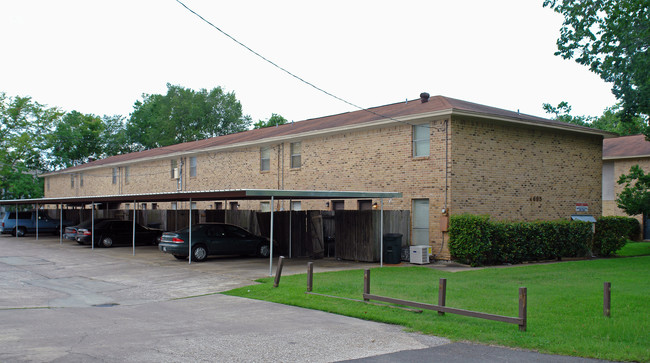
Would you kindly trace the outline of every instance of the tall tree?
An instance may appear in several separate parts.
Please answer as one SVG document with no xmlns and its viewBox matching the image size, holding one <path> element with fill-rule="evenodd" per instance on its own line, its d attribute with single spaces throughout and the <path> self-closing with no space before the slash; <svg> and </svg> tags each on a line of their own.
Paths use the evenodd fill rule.
<svg viewBox="0 0 650 363">
<path fill-rule="evenodd" d="M 633 165 L 630 170 L 630 173 L 626 175 L 621 175 L 618 181 L 618 185 L 624 185 L 623 191 L 617 195 L 616 201 L 619 208 L 629 215 L 642 215 L 650 216 L 650 173 L 645 174 L 642 168 L 637 165 Z"/>
<path fill-rule="evenodd" d="M 52 166 L 57 167 L 69 167 L 81 164 L 86 162 L 90 159 L 96 159 L 102 154 L 103 148 L 101 137 L 105 129 L 105 126 L 100 117 L 90 114 L 85 114 L 75 111 L 71 111 L 63 116 L 61 120 L 56 122 L 54 130 L 48 136 L 48 145 L 51 149 L 52 162 Z"/>
<path fill-rule="evenodd" d="M 253 128 L 256 129 L 274 126 L 282 125 L 287 123 L 288 121 L 282 116 L 278 114 L 272 113 L 272 116 L 267 120 L 260 120 L 253 125 Z"/>
<path fill-rule="evenodd" d="M 128 134 L 133 145 L 138 145 L 142 149 L 147 149 L 224 135 L 247 130 L 251 122 L 251 117 L 242 115 L 242 106 L 235 96 L 234 92 L 225 93 L 221 87 L 217 87 L 209 91 L 202 89 L 197 91 L 179 86 L 167 84 L 168 91 L 166 95 L 143 95 L 143 100 L 135 103 L 133 112 L 127 124 Z"/>
<path fill-rule="evenodd" d="M 547 103 L 543 103 L 543 109 L 548 113 L 554 115 L 551 117 L 555 120 L 593 128 L 616 133 L 622 136 L 629 135 L 634 135 L 641 134 L 645 126 L 645 122 L 641 116 L 636 116 L 626 123 L 621 120 L 622 111 L 620 105 L 615 105 L 606 109 L 603 114 L 598 118 L 591 116 L 577 116 L 571 115 L 571 107 L 566 101 L 562 101 L 557 106 L 553 106 Z"/>
<path fill-rule="evenodd" d="M 61 118 L 62 112 L 56 108 L 49 108 L 34 101 L 29 97 L 8 97 L 4 92 L 0 92 L 0 188 L 3 199 L 20 198 L 30 198 L 43 196 L 42 181 L 36 176 L 37 172 L 45 169 L 46 162 L 43 156 L 43 152 L 47 147 L 46 136 L 54 122 Z"/>
<path fill-rule="evenodd" d="M 555 54 L 567 59 L 574 59 L 577 63 L 587 66 L 604 80 L 613 84 L 612 92 L 622 105 L 621 119 L 625 122 L 630 122 L 634 116 L 642 116 L 646 122 L 650 111 L 650 55 L 648 51 L 650 44 L 650 1 L 646 0 L 545 0 L 543 5 L 564 16 L 564 20 L 557 43 L 558 50 Z M 650 129 L 646 126 L 644 132 L 650 141 Z"/>
</svg>

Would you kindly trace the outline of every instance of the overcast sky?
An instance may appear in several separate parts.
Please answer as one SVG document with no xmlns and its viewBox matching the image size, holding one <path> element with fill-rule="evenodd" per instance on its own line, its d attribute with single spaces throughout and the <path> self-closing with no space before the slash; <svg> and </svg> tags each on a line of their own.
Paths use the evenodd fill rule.
<svg viewBox="0 0 650 363">
<path fill-rule="evenodd" d="M 554 55 L 562 17 L 542 5 L 543 0 L 365 1 L 228 1 L 184 0 L 186 5 L 238 40 L 291 72 L 339 97 L 362 107 L 372 107 L 418 98 L 423 91 L 544 117 L 543 102 L 556 104 L 564 100 L 573 106 L 573 114 L 596 116 L 616 102 L 609 85 L 583 66 Z M 37 0 L 0 0 L 0 33 L 2 37 L 0 61 L 0 90 L 11 96 L 30 96 L 36 101 L 68 111 L 75 110 L 86 113 L 128 116 L 143 93 L 166 93 L 166 82 L 194 89 L 221 87 L 234 92 L 243 105 L 243 111 L 257 121 L 277 113 L 296 121 L 356 110 L 350 106 L 321 93 L 286 74 L 257 57 L 202 21 L 173 0 Z"/>
</svg>

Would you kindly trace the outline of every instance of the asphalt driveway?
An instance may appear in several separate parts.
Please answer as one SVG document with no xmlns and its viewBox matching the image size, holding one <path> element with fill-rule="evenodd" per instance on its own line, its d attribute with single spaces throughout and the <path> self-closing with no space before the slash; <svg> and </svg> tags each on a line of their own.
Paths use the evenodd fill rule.
<svg viewBox="0 0 650 363">
<path fill-rule="evenodd" d="M 188 265 L 186 261 L 177 261 L 151 247 L 137 247 L 135 258 L 130 248 L 98 249 L 94 251 L 73 242 L 60 242 L 54 238 L 16 238 L 1 236 L 0 244 L 0 362 L 170 362 L 185 361 L 262 362 L 327 362 L 360 359 L 397 362 L 448 361 L 451 356 L 462 359 L 464 353 L 468 361 L 518 361 L 522 359 L 539 362 L 586 361 L 581 359 L 545 355 L 508 349 L 451 343 L 446 339 L 405 332 L 399 327 L 271 303 L 222 295 L 217 292 L 254 283 L 255 279 L 268 276 L 268 260 L 236 258 L 224 258 Z M 365 266 L 329 261 L 316 261 L 316 271 Z M 306 261 L 293 261 L 283 268 L 285 273 L 305 272 Z"/>
</svg>

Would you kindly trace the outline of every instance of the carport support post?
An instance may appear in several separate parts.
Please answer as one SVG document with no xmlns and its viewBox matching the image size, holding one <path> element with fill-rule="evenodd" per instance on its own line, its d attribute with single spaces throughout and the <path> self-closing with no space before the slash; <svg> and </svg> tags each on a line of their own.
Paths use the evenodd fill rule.
<svg viewBox="0 0 650 363">
<path fill-rule="evenodd" d="M 133 225 L 132 244 L 133 256 L 135 256 L 135 234 L 136 216 L 136 202 L 134 199 L 133 206 Z"/>
<path fill-rule="evenodd" d="M 269 265 L 270 263 L 269 270 L 269 276 L 273 276 L 272 270 L 273 244 L 274 246 L 273 240 L 274 230 L 273 226 L 274 218 L 274 196 L 271 196 L 271 204 L 270 202 L 271 207 L 270 228 L 270 248 Z"/>
<path fill-rule="evenodd" d="M 292 201 L 290 198 L 289 203 L 289 249 L 289 258 L 292 258 Z"/>
<path fill-rule="evenodd" d="M 59 204 L 60 220 L 60 229 L 59 227 L 60 235 L 60 244 L 62 244 L 62 236 L 63 232 L 62 219 L 62 203 Z"/>
<path fill-rule="evenodd" d="M 39 214 L 38 207 L 38 203 L 36 203 L 35 206 L 35 216 L 36 222 L 35 220 L 36 234 L 36 240 L 38 240 L 39 235 L 38 226 Z"/>
<path fill-rule="evenodd" d="M 16 219 L 15 224 L 15 235 L 17 239 L 18 237 L 18 204 L 16 204 L 15 207 L 15 215 Z"/>
<path fill-rule="evenodd" d="M 188 258 L 189 264 L 191 264 L 192 258 L 192 200 L 190 197 L 189 202 L 189 245 Z"/>
<path fill-rule="evenodd" d="M 92 201 L 91 204 L 91 247 L 92 245 L 91 249 L 94 250 L 95 231 L 94 230 L 94 201 Z"/>
<path fill-rule="evenodd" d="M 383 238 L 384 231 L 383 224 L 383 198 L 381 198 L 380 201 L 380 206 L 381 204 L 380 211 L 380 267 L 383 267 L 383 249 L 384 251 Z"/>
</svg>

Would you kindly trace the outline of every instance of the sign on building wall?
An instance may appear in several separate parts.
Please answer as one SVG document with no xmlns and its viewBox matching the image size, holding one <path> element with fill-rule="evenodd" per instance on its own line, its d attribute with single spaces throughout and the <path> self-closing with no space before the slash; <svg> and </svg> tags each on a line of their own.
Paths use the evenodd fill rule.
<svg viewBox="0 0 650 363">
<path fill-rule="evenodd" d="M 576 203 L 576 212 L 588 212 L 588 203 Z"/>
</svg>

